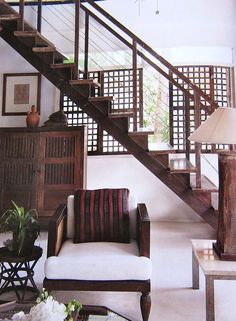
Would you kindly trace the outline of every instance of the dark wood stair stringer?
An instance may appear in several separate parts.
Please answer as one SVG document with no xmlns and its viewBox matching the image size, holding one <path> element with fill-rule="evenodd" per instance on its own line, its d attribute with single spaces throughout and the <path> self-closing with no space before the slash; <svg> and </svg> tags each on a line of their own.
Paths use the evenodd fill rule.
<svg viewBox="0 0 236 321">
<path fill-rule="evenodd" d="M 157 160 L 150 155 L 126 133 L 118 126 L 116 120 L 111 118 L 106 117 L 96 105 L 96 101 L 89 101 L 87 97 L 80 93 L 80 91 L 69 84 L 69 79 L 57 69 L 52 69 L 50 65 L 45 63 L 41 57 L 32 52 L 32 48 L 26 46 L 18 38 L 14 36 L 14 28 L 10 29 L 8 24 L 7 31 L 5 28 L 1 33 L 1 37 L 20 54 L 32 65 L 59 89 L 77 104 L 81 106 L 81 109 L 85 112 L 97 122 L 111 135 L 118 141 L 136 158 L 152 172 L 157 177 L 182 199 L 186 203 L 208 222 L 210 224 L 215 227 L 215 221 L 213 223 L 214 211 L 197 196 L 192 191 L 189 186 L 186 185 L 184 177 L 185 174 L 171 174 L 167 168 Z"/>
</svg>

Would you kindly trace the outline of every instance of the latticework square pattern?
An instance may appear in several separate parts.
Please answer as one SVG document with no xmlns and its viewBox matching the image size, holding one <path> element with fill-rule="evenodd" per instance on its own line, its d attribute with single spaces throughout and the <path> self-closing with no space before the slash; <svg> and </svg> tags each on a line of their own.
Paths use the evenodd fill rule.
<svg viewBox="0 0 236 321">
<path fill-rule="evenodd" d="M 227 106 L 229 102 L 230 84 L 230 67 L 202 66 L 178 66 L 177 69 L 181 72 L 200 88 L 221 106 Z M 170 126 L 172 126 L 170 141 L 176 150 L 182 152 L 186 150 L 186 123 L 185 96 L 182 90 L 170 83 Z M 195 116 L 194 101 L 189 99 L 189 132 L 192 133 L 195 128 Z M 228 145 L 220 145 L 202 144 L 202 151 L 205 152 L 211 151 L 214 149 L 227 149 Z M 201 107 L 200 114 L 201 122 L 205 121 L 209 114 Z M 176 81 L 186 89 L 190 89 L 189 85 L 184 85 L 182 80 L 176 76 L 172 76 Z M 205 102 L 204 98 L 201 98 L 201 102 L 210 113 L 210 104 Z M 194 143 L 191 143 L 190 147 L 193 152 L 194 149 Z M 193 94 L 192 89 L 189 93 Z"/>
<path fill-rule="evenodd" d="M 89 72 L 89 78 L 94 80 L 101 84 L 101 87 L 95 87 L 93 94 L 96 96 L 111 96 L 114 98 L 112 102 L 111 112 L 120 112 L 118 113 L 127 112 L 133 112 L 133 69 L 120 69 L 118 70 L 110 70 Z M 67 116 L 69 125 L 70 126 L 88 125 L 88 153 L 94 154 L 128 153 L 126 149 L 110 135 L 105 131 L 100 130 L 98 124 L 94 121 L 74 103 L 69 98 L 64 95 L 62 99 L 62 105 L 61 107 Z M 142 80 L 143 71 L 140 67 L 137 71 L 137 122 L 138 126 L 142 126 L 143 119 Z M 129 116 L 129 130 L 133 130 L 133 116 Z"/>
</svg>

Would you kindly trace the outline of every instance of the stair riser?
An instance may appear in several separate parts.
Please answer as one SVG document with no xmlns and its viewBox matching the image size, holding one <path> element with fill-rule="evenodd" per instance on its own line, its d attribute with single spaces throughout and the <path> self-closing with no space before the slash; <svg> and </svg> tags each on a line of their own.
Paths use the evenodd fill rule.
<svg viewBox="0 0 236 321">
<path fill-rule="evenodd" d="M 207 206 L 211 207 L 212 205 L 211 196 L 211 192 L 209 191 L 204 191 L 196 190 L 192 192 L 199 197 Z"/>
<path fill-rule="evenodd" d="M 36 45 L 35 38 L 36 37 L 16 37 L 19 38 L 20 41 L 28 47 L 32 48 L 33 47 Z"/>
<path fill-rule="evenodd" d="M 167 154 L 162 154 L 158 155 L 152 156 L 165 166 L 168 167 L 169 161 L 169 155 Z"/>
<path fill-rule="evenodd" d="M 123 118 L 114 118 L 113 120 L 116 124 L 124 133 L 128 133 L 129 125 L 129 118 L 125 117 L 121 117 Z"/>
<path fill-rule="evenodd" d="M 108 116 L 109 112 L 110 114 L 111 108 L 111 103 L 110 101 L 106 102 L 105 101 L 103 102 L 96 102 L 96 107 L 101 111 L 104 116 Z"/>
<path fill-rule="evenodd" d="M 148 151 L 148 135 L 135 135 L 129 134 L 130 137 L 141 147 L 145 150 Z"/>
</svg>

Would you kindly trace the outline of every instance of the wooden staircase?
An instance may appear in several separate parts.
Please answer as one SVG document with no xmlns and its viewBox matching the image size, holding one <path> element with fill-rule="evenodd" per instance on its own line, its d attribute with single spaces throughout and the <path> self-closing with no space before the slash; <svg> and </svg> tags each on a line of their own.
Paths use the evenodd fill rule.
<svg viewBox="0 0 236 321">
<path fill-rule="evenodd" d="M 56 49 L 54 45 L 44 37 L 33 27 L 25 21 L 5 2 L 0 0 L 0 36 L 33 66 L 61 91 L 65 94 L 75 103 L 79 105 L 81 109 L 98 123 L 105 130 L 127 149 L 127 150 L 175 193 L 207 222 L 216 229 L 217 221 L 217 217 L 215 211 L 211 205 L 211 192 L 217 189 L 208 182 L 208 188 L 198 188 L 192 183 L 193 175 L 196 175 L 196 168 L 186 159 L 173 159 L 169 160 L 169 155 L 174 153 L 172 146 L 162 145 L 155 150 L 149 150 L 148 140 L 148 136 L 154 132 L 140 129 L 129 132 L 129 121 L 130 113 L 115 113 L 111 111 L 111 104 L 113 97 L 100 96 L 94 97 L 94 88 L 100 86 L 99 82 L 89 79 L 77 79 L 76 63 L 62 63 L 67 58 Z M 206 96 L 204 92 L 202 96 Z"/>
</svg>

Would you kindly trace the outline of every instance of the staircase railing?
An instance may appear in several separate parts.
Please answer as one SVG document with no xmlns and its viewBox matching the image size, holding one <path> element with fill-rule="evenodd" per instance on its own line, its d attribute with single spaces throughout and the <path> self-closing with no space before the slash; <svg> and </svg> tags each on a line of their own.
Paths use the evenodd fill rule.
<svg viewBox="0 0 236 321">
<path fill-rule="evenodd" d="M 197 86 L 193 83 L 183 74 L 138 37 L 117 20 L 91 0 L 85 0 L 89 5 L 116 27 L 116 30 L 113 28 L 106 22 L 93 13 L 85 6 L 81 5 L 81 8 L 86 11 L 86 14 L 92 17 L 121 41 L 129 48 L 132 50 L 133 72 L 133 90 L 134 100 L 133 104 L 134 114 L 134 120 L 135 118 L 137 97 L 136 86 L 137 61 L 137 57 L 139 56 L 166 78 L 171 83 L 183 91 L 185 99 L 185 137 L 183 137 L 186 143 L 186 158 L 190 159 L 190 144 L 187 139 L 190 134 L 189 130 L 190 124 L 190 106 L 189 101 L 194 100 L 195 119 L 194 117 L 195 123 L 194 127 L 196 128 L 200 125 L 201 119 L 200 111 L 202 107 L 207 113 L 211 112 L 218 107 L 217 103 Z M 196 184 L 196 187 L 201 187 L 201 145 L 196 142 L 195 147 Z M 170 76 L 170 74 L 177 76 L 180 81 L 176 81 L 173 76 Z M 134 123 L 134 130 L 137 130 L 137 123 Z M 120 33 L 117 32 L 117 27 L 120 31 Z M 161 68 L 158 62 L 162 64 Z M 125 37 L 120 34 L 124 33 Z M 164 69 L 168 69 L 167 73 Z M 126 39 L 128 35 L 129 39 Z M 205 103 L 202 103 L 203 99 Z"/>
<path fill-rule="evenodd" d="M 177 87 L 184 93 L 185 113 L 185 137 L 183 137 L 186 142 L 186 158 L 189 159 L 190 153 L 190 145 L 187 139 L 189 135 L 190 112 L 190 100 L 194 101 L 195 119 L 195 129 L 200 125 L 200 113 L 201 109 L 205 110 L 208 114 L 218 107 L 216 102 L 176 68 L 138 37 L 111 15 L 91 0 L 85 0 L 96 12 L 96 14 L 80 3 L 80 0 L 74 0 L 75 4 L 75 28 L 74 51 L 74 67 L 73 78 L 77 79 L 79 75 L 79 43 L 80 45 L 79 32 L 80 25 L 79 14 L 81 8 L 85 13 L 85 18 L 84 61 L 83 72 L 86 79 L 88 75 L 89 57 L 89 31 L 90 17 L 96 21 L 130 49 L 132 53 L 133 85 L 133 130 L 138 130 L 137 113 L 137 79 L 138 57 L 142 58 L 146 62 L 169 81 L 172 85 Z M 195 151 L 196 179 L 196 186 L 200 188 L 201 182 L 201 153 L 200 144 L 195 144 Z M 24 30 L 24 0 L 20 0 L 19 7 L 19 11 L 20 17 L 18 26 L 19 30 Z M 38 1 L 37 30 L 41 32 L 42 8 L 42 0 Z M 177 75 L 177 79 L 173 77 Z"/>
</svg>

